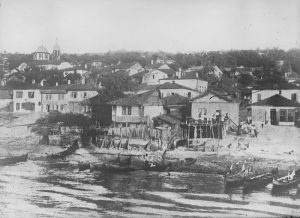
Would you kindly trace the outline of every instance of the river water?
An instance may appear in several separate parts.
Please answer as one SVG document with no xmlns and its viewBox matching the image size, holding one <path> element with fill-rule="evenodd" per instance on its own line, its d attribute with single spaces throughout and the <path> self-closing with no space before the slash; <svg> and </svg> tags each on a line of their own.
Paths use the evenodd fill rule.
<svg viewBox="0 0 300 218">
<path fill-rule="evenodd" d="M 217 175 L 182 173 L 163 173 L 138 171 L 124 174 L 111 174 L 85 171 L 79 172 L 75 163 L 65 162 L 53 163 L 41 161 L 30 161 L 10 166 L 0 167 L 0 217 L 87 217 L 98 217 L 102 215 L 106 217 L 151 217 L 161 216 L 224 217 L 238 217 L 242 216 L 263 217 L 270 217 L 287 215 L 300 216 L 300 186 L 278 193 L 272 193 L 271 185 L 244 195 L 241 188 L 225 190 L 222 177 Z"/>
</svg>

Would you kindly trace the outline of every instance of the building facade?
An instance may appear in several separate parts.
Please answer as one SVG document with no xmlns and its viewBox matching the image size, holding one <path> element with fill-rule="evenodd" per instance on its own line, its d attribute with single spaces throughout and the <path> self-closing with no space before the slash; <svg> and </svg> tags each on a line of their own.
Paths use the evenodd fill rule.
<svg viewBox="0 0 300 218">
<path fill-rule="evenodd" d="M 35 87 L 29 87 L 25 88 L 15 89 L 13 91 L 13 112 L 18 113 L 26 113 L 37 112 L 41 112 L 42 110 L 41 93 L 39 88 Z"/>
</svg>

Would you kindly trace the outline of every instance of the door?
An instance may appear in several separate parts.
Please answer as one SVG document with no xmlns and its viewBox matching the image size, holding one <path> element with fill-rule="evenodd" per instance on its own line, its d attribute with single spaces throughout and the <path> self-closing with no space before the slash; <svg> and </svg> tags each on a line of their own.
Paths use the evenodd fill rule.
<svg viewBox="0 0 300 218">
<path fill-rule="evenodd" d="M 270 111 L 271 125 L 277 125 L 277 124 L 276 109 L 271 109 Z"/>
</svg>

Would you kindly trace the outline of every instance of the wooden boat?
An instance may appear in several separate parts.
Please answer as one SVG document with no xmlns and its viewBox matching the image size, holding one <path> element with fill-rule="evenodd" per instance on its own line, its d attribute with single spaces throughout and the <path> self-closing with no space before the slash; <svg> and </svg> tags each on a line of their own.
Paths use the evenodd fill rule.
<svg viewBox="0 0 300 218">
<path fill-rule="evenodd" d="M 270 173 L 264 173 L 259 175 L 250 177 L 246 177 L 244 181 L 244 190 L 248 190 L 256 188 L 263 187 L 272 182 L 273 178 L 272 174 Z"/>
<path fill-rule="evenodd" d="M 292 180 L 288 180 L 289 176 L 282 177 L 278 179 L 273 179 L 272 183 L 273 185 L 273 189 L 282 189 L 291 187 L 298 184 L 300 181 L 300 176 L 296 174 Z"/>
<path fill-rule="evenodd" d="M 79 140 L 75 140 L 71 146 L 65 150 L 56 154 L 53 154 L 46 157 L 49 159 L 60 159 L 72 154 L 79 148 L 78 141 Z"/>
<path fill-rule="evenodd" d="M 226 174 L 224 180 L 225 178 L 225 187 L 239 187 L 244 185 L 245 177 L 246 176 L 242 173 L 238 173 L 236 174 L 231 175 Z"/>
<path fill-rule="evenodd" d="M 28 153 L 23 155 L 18 156 L 3 158 L 5 159 L 0 159 L 0 166 L 3 166 L 15 164 L 21 162 L 26 162 L 28 158 Z"/>
<path fill-rule="evenodd" d="M 104 163 L 106 164 L 91 164 L 90 167 L 91 171 L 100 171 L 110 173 L 118 172 L 119 173 L 125 172 L 129 172 L 137 170 L 137 169 L 130 166 L 126 166 L 118 164 Z"/>
</svg>

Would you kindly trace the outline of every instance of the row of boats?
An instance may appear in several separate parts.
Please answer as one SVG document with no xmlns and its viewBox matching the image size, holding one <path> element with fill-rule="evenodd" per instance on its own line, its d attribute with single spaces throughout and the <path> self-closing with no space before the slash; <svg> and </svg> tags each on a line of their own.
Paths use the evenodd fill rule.
<svg viewBox="0 0 300 218">
<path fill-rule="evenodd" d="M 276 169 L 269 172 L 258 175 L 255 175 L 247 173 L 247 174 L 243 171 L 240 172 L 235 174 L 228 174 L 224 175 L 224 180 L 226 189 L 227 188 L 234 188 L 243 186 L 243 191 L 248 191 L 253 189 L 260 188 L 264 187 L 271 183 L 273 184 L 273 188 L 271 189 L 276 190 L 283 189 L 292 187 L 300 182 L 300 169 L 294 171 L 286 176 L 278 178 L 277 177 L 278 169 Z"/>
</svg>

